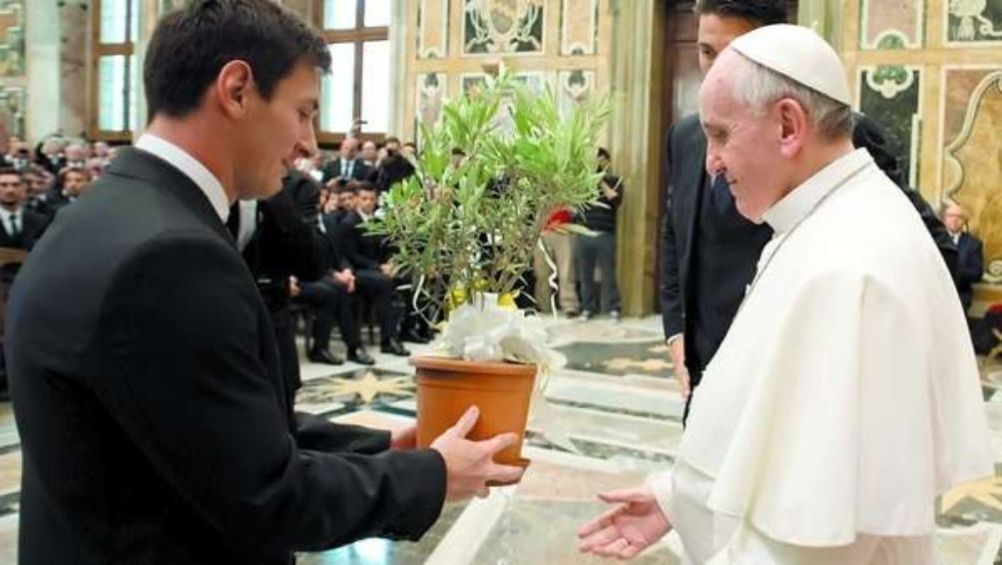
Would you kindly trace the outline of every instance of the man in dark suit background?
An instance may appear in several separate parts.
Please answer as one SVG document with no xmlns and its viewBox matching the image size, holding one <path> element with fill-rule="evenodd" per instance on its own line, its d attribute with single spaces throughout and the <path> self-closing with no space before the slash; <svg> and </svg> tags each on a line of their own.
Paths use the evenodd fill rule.
<svg viewBox="0 0 1002 565">
<path fill-rule="evenodd" d="M 463 439 L 478 417 L 474 408 L 428 449 L 413 450 L 413 428 L 394 434 L 321 422 L 302 430 L 290 412 L 269 314 L 224 222 L 234 201 L 267 199 L 279 191 L 283 175 L 295 158 L 316 151 L 313 124 L 319 97 L 319 77 L 331 64 L 325 39 L 286 9 L 268 0 L 195 0 L 161 20 L 150 41 L 143 73 L 151 120 L 136 149 L 121 151 L 108 171 L 79 201 L 59 214 L 21 270 L 10 300 L 7 349 L 14 406 L 23 448 L 19 559 L 22 564 L 185 563 L 290 563 L 294 551 L 319 550 L 371 536 L 418 538 L 437 520 L 444 499 L 487 494 L 486 482 L 517 480 L 522 469 L 498 466 L 491 457 L 515 440 L 511 434 L 476 443 Z"/>
<path fill-rule="evenodd" d="M 27 183 L 24 174 L 14 169 L 0 169 L 0 223 L 3 229 L 0 233 L 0 247 L 7 247 L 30 250 L 41 236 L 48 224 L 48 218 L 42 214 L 29 209 L 25 206 L 27 199 Z"/>
<path fill-rule="evenodd" d="M 353 266 L 359 290 L 373 309 L 380 328 L 381 352 L 401 356 L 410 355 L 399 340 L 401 318 L 404 313 L 403 303 L 396 289 L 394 279 L 395 271 L 390 254 L 382 238 L 366 232 L 362 225 L 373 217 L 377 207 L 378 193 L 374 184 L 361 181 L 358 185 L 355 211 L 345 216 L 342 222 L 347 260 Z"/>
<path fill-rule="evenodd" d="M 67 166 L 59 171 L 57 184 L 46 196 L 45 204 L 53 215 L 61 209 L 77 200 L 91 181 L 90 175 L 86 168 L 75 166 Z"/>
<path fill-rule="evenodd" d="M 27 181 L 24 174 L 12 168 L 0 169 L 0 236 L 0 247 L 28 251 L 32 249 L 50 222 L 48 217 L 27 207 Z M 6 314 L 6 303 L 9 290 L 22 264 L 17 260 L 11 260 L 0 265 L 0 325 Z M 5 357 L 0 350 L 0 397 L 7 397 L 8 392 Z M 0 328 L 0 345 L 5 339 L 4 328 Z"/>
<path fill-rule="evenodd" d="M 662 227 L 660 256 L 661 272 L 661 301 L 663 324 L 670 355 L 686 399 L 683 422 L 687 419 L 693 389 L 699 384 L 703 371 L 722 342 L 744 296 L 746 286 L 752 281 L 761 251 L 773 234 L 767 224 L 756 225 L 738 214 L 726 177 L 710 178 L 705 165 L 707 143 L 698 114 L 685 116 L 670 129 L 666 142 L 666 157 L 669 174 L 668 204 Z M 694 6 L 699 19 L 698 39 L 700 68 L 705 75 L 717 56 L 733 39 L 760 26 L 786 22 L 787 16 L 784 0 L 698 0 Z M 877 123 L 858 114 L 853 138 L 858 147 L 866 147 L 879 165 L 897 183 L 918 211 L 950 268 L 956 263 L 956 250 L 933 211 L 917 192 L 905 186 L 896 159 L 884 146 L 884 140 Z"/>
<path fill-rule="evenodd" d="M 339 178 L 347 180 L 368 180 L 372 173 L 372 169 L 358 158 L 359 139 L 348 137 L 341 142 L 339 149 L 339 157 L 329 162 L 324 166 L 322 182 L 326 185 L 331 179 Z"/>
<path fill-rule="evenodd" d="M 957 204 L 948 204 L 943 210 L 943 220 L 950 237 L 958 249 L 958 264 L 957 273 L 955 278 L 962 305 L 966 314 L 970 310 L 973 298 L 972 285 L 981 280 L 984 272 L 983 243 L 965 230 L 967 218 L 965 210 Z"/>
</svg>

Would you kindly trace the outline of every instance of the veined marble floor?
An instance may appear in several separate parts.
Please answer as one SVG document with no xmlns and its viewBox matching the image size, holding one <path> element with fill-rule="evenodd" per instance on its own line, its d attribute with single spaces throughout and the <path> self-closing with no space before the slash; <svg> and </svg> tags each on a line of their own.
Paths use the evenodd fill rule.
<svg viewBox="0 0 1002 565">
<path fill-rule="evenodd" d="M 300 555 L 301 565 L 376 564 L 576 564 L 600 562 L 577 553 L 575 532 L 581 524 L 604 508 L 595 498 L 596 492 L 639 484 L 647 473 L 671 467 L 681 434 L 680 416 L 683 405 L 662 338 L 659 319 L 653 317 L 613 323 L 601 318 L 586 322 L 563 320 L 548 322 L 554 346 L 568 355 L 568 366 L 552 376 L 546 393 L 555 419 L 559 421 L 577 450 L 576 454 L 552 445 L 530 427 L 530 438 L 523 454 L 533 461 L 520 485 L 495 489 L 489 498 L 447 506 L 436 526 L 418 543 L 372 539 L 322 553 Z M 371 369 L 350 364 L 334 367 L 303 362 L 304 386 L 297 398 L 298 408 L 334 420 L 390 429 L 413 421 L 415 412 L 411 370 L 405 359 L 375 354 L 377 365 Z M 1002 565 L 1002 365 L 982 369 L 984 395 L 996 453 L 996 477 L 960 487 L 941 499 L 938 538 L 940 563 L 951 565 Z M 20 452 L 10 404 L 0 404 L 0 564 L 16 563 L 18 493 L 20 481 Z M 672 534 L 634 561 L 637 563 L 679 564 L 680 543 Z M 428 346 L 408 346 L 417 353 Z"/>
</svg>

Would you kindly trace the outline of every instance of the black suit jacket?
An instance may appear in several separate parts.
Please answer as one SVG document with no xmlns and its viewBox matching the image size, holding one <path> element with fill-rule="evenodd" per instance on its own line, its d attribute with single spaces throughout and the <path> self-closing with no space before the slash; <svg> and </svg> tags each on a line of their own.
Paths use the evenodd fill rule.
<svg viewBox="0 0 1002 565">
<path fill-rule="evenodd" d="M 0 233 L 0 247 L 11 247 L 30 251 L 44 232 L 49 222 L 49 217 L 24 207 L 22 211 L 20 231 L 15 237 L 9 233 L 9 226 L 4 222 L 0 221 L 1 228 Z M 7 284 L 13 281 L 20 268 L 20 264 L 10 264 L 0 266 L 0 280 Z"/>
<path fill-rule="evenodd" d="M 336 158 L 325 164 L 322 170 L 323 174 L 322 181 L 325 186 L 331 179 L 342 177 L 341 158 Z M 370 180 L 373 175 L 373 170 L 360 159 L 355 159 L 351 174 L 351 179 L 356 180 Z"/>
<path fill-rule="evenodd" d="M 979 239 L 965 232 L 960 235 L 958 243 L 958 262 L 957 285 L 962 303 L 966 312 L 970 308 L 973 297 L 972 284 L 981 280 L 984 272 L 983 259 L 983 244 Z"/>
<path fill-rule="evenodd" d="M 735 238 L 732 246 L 722 252 L 727 254 L 726 261 L 735 266 L 727 278 L 718 282 L 715 293 L 694 288 L 693 280 L 695 257 L 701 251 L 696 237 L 700 212 L 700 197 L 709 190 L 710 178 L 705 168 L 707 142 L 696 113 L 682 119 L 670 129 L 666 141 L 666 156 L 668 172 L 668 202 L 662 226 L 660 248 L 661 280 L 660 298 L 665 338 L 681 333 L 685 334 L 686 366 L 696 376 L 705 366 L 721 343 L 738 308 L 746 287 L 754 276 L 754 267 L 765 241 L 755 234 L 756 227 L 748 223 L 748 237 Z M 857 114 L 853 138 L 858 147 L 865 147 L 888 176 L 895 181 L 920 215 L 952 273 L 956 264 L 956 250 L 944 226 L 918 192 L 903 184 L 903 176 L 897 168 L 897 159 L 886 149 L 883 136 L 876 122 L 861 114 Z M 709 336 L 693 336 L 693 312 L 697 311 L 697 299 L 719 314 L 703 326 Z M 697 340 L 704 337 L 712 346 L 701 357 L 694 354 Z"/>
<path fill-rule="evenodd" d="M 349 215 L 339 212 L 334 212 L 321 216 L 324 227 L 323 247 L 322 248 L 326 271 L 352 269 L 352 265 L 346 256 L 346 228 L 344 220 Z"/>
<path fill-rule="evenodd" d="M 223 224 L 205 196 L 189 178 L 160 159 L 138 150 L 123 150 L 104 176 L 73 206 L 61 212 L 25 264 L 12 292 L 8 314 L 7 362 L 23 451 L 19 560 L 23 564 L 187 563 L 260 563 L 288 565 L 293 550 L 319 550 L 370 536 L 418 537 L 438 518 L 444 495 L 446 468 L 435 451 L 387 452 L 388 434 L 324 423 L 297 431 L 287 405 L 269 317 L 251 276 Z"/>
<path fill-rule="evenodd" d="M 351 212 L 342 221 L 342 227 L 344 236 L 346 256 L 353 267 L 357 270 L 379 270 L 381 265 L 385 263 L 389 258 L 383 238 L 366 233 L 360 225 L 364 222 L 358 212 Z"/>
<path fill-rule="evenodd" d="M 321 187 L 310 176 L 298 171 L 291 171 L 283 180 L 283 189 L 270 199 L 258 202 L 255 233 L 243 251 L 243 256 L 263 296 L 270 312 L 275 313 L 288 308 L 290 300 L 288 280 L 291 275 L 305 282 L 318 280 L 323 274 L 322 246 L 317 207 Z"/>
</svg>

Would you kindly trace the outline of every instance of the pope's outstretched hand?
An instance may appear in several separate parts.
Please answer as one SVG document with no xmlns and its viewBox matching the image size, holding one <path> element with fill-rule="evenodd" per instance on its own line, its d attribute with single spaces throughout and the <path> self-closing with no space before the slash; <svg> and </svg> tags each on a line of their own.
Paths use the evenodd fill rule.
<svg viewBox="0 0 1002 565">
<path fill-rule="evenodd" d="M 671 525 L 661 509 L 652 492 L 646 488 L 633 488 L 599 494 L 599 498 L 606 503 L 619 505 L 584 525 L 578 533 L 580 551 L 606 557 L 621 559 L 630 559 L 661 538 L 671 529 Z"/>
</svg>

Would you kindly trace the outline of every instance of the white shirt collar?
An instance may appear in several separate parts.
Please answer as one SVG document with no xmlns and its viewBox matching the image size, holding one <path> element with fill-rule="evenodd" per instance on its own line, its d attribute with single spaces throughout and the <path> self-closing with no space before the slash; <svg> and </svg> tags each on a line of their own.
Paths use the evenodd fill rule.
<svg viewBox="0 0 1002 565">
<path fill-rule="evenodd" d="M 861 148 L 849 153 L 827 165 L 789 193 L 763 214 L 763 219 L 778 233 L 787 232 L 805 218 L 825 196 L 849 177 L 874 161 L 867 150 Z"/>
<path fill-rule="evenodd" d="M 9 218 L 12 216 L 16 216 L 20 221 L 22 214 L 23 206 L 18 208 L 18 210 L 12 212 L 7 209 L 3 207 L 0 207 L 0 212 L 3 216 L 4 221 L 9 225 Z"/>
<path fill-rule="evenodd" d="M 157 156 L 172 165 L 191 179 L 203 192 L 220 218 L 224 222 L 228 219 L 230 207 L 230 202 L 221 183 L 216 176 L 199 161 L 183 149 L 153 134 L 144 133 L 136 143 L 135 147 Z"/>
</svg>

